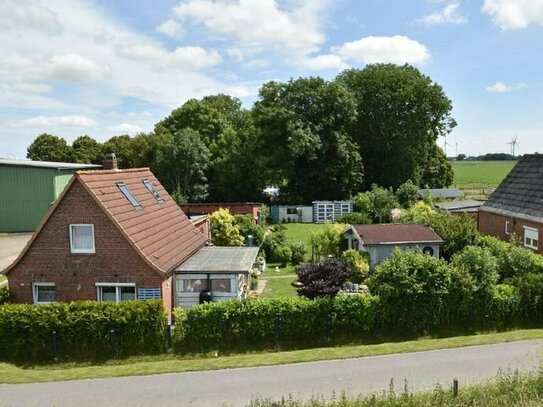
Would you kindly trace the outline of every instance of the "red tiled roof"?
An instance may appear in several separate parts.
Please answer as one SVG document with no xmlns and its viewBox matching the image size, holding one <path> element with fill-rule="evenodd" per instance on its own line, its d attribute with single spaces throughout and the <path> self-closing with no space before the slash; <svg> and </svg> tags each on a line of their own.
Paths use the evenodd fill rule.
<svg viewBox="0 0 543 407">
<path fill-rule="evenodd" d="M 360 237 L 365 245 L 371 245 L 403 243 L 441 243 L 442 239 L 437 235 L 433 229 L 422 225 L 386 224 L 377 224 L 375 225 L 352 225 L 356 232 Z"/>
<path fill-rule="evenodd" d="M 168 272 L 175 268 L 206 243 L 206 238 L 190 221 L 148 168 L 121 170 L 82 171 L 76 172 L 76 177 L 121 230 L 130 242 L 141 255 L 159 271 Z M 141 204 L 141 208 L 134 207 L 120 190 L 117 184 L 123 182 Z M 159 203 L 143 183 L 145 179 L 149 180 L 165 202 Z"/>
</svg>

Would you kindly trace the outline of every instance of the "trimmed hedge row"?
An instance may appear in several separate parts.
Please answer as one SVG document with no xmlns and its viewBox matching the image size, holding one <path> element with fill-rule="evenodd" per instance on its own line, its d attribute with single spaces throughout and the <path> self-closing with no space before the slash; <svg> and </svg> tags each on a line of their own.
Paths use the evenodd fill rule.
<svg viewBox="0 0 543 407">
<path fill-rule="evenodd" d="M 88 301 L 69 303 L 57 303 L 39 306 L 26 304 L 6 304 L 0 306 L 0 361 L 20 362 L 27 364 L 54 360 L 94 360 L 142 354 L 160 353 L 166 350 L 167 339 L 166 332 L 166 318 L 161 300 L 151 301 L 129 301 L 118 304 L 107 302 L 96 302 Z"/>
</svg>

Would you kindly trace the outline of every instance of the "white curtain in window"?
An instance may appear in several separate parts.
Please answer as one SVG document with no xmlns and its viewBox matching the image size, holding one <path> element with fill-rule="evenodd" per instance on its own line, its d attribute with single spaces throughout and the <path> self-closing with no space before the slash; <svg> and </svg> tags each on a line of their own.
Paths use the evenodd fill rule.
<svg viewBox="0 0 543 407">
<path fill-rule="evenodd" d="M 79 225 L 77 226 L 73 226 L 72 229 L 73 248 L 77 250 L 93 250 L 93 244 L 94 238 L 93 233 L 93 229 L 91 225 Z"/>
</svg>

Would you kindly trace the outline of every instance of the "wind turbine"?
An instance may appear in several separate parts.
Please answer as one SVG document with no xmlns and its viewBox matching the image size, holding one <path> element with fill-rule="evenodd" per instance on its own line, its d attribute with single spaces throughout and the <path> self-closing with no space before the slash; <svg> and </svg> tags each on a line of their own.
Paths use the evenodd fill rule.
<svg viewBox="0 0 543 407">
<path fill-rule="evenodd" d="M 514 158 L 515 156 L 515 147 L 518 147 L 519 145 L 517 141 L 518 137 L 518 135 L 517 135 L 512 138 L 511 142 L 506 143 L 509 144 L 511 147 L 511 154 Z"/>
<path fill-rule="evenodd" d="M 446 136 L 445 135 L 443 148 L 446 158 L 447 156 L 447 146 L 453 147 L 452 146 L 451 144 L 447 142 Z"/>
</svg>

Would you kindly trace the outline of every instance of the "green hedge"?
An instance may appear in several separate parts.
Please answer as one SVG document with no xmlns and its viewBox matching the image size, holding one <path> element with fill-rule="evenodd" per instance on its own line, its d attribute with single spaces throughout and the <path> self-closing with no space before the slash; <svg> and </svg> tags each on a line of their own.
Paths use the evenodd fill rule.
<svg viewBox="0 0 543 407">
<path fill-rule="evenodd" d="M 333 334 L 356 336 L 371 334 L 374 330 L 379 301 L 378 297 L 370 296 L 341 296 L 333 300 L 321 299 L 313 301 L 297 297 L 241 301 L 229 301 L 197 305 L 188 310 L 177 308 L 173 311 L 176 324 L 173 334 L 173 345 L 175 350 L 180 351 L 204 350 L 213 348 L 226 349 L 239 349 L 243 347 L 258 348 L 267 348 L 277 345 L 307 345 L 325 342 Z"/>
<path fill-rule="evenodd" d="M 161 300 L 151 301 L 130 301 L 117 304 L 106 302 L 101 303 L 89 301 L 69 303 L 56 303 L 47 305 L 7 304 L 0 306 L 0 360 L 27 364 L 53 361 L 55 356 L 61 361 L 74 360 L 93 360 L 162 352 L 166 350 L 166 318 Z M 53 350 L 53 331 L 56 331 L 56 356 Z"/>
</svg>

